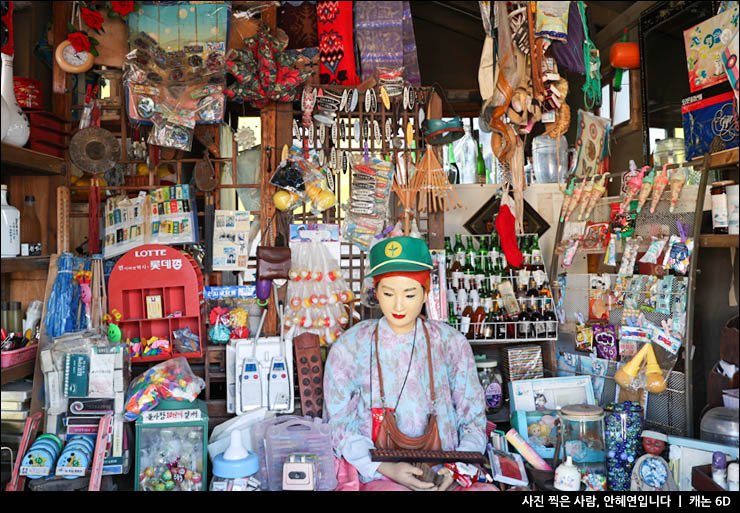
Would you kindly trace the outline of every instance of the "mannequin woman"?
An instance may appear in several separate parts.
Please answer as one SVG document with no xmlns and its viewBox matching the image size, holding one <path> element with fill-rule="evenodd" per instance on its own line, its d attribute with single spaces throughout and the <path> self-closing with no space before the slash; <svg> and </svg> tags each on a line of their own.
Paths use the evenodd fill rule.
<svg viewBox="0 0 740 513">
<path fill-rule="evenodd" d="M 408 463 L 371 462 L 370 449 L 396 447 L 396 440 L 423 442 L 422 448 L 433 449 L 484 452 L 486 443 L 483 391 L 478 379 L 472 351 L 465 337 L 444 323 L 422 320 L 419 315 L 426 300 L 432 263 L 428 248 L 422 240 L 408 237 L 396 237 L 378 243 L 370 251 L 370 276 L 375 279 L 377 297 L 384 315 L 383 319 L 363 321 L 344 333 L 332 346 L 327 360 L 324 380 L 325 418 L 333 427 L 333 447 L 338 460 L 338 490 L 415 490 L 434 491 L 447 489 L 454 482 L 451 475 L 445 468 L 439 469 L 446 479 L 439 485 L 419 480 L 422 470 Z M 476 483 L 469 490 L 496 490 L 495 486 Z"/>
</svg>

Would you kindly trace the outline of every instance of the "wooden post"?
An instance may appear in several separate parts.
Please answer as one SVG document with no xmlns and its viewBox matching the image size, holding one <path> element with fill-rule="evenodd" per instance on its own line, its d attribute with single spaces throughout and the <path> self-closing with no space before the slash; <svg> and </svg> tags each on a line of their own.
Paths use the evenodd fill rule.
<svg viewBox="0 0 740 513">
<path fill-rule="evenodd" d="M 427 214 L 428 222 L 428 237 L 430 249 L 444 249 L 444 209 L 438 209 L 434 211 L 430 209 Z M 442 102 L 440 96 L 435 92 L 431 97 L 427 114 L 427 119 L 440 119 L 442 116 Z M 439 162 L 443 162 L 442 153 L 446 150 L 446 146 L 441 146 L 436 149 Z"/>
</svg>

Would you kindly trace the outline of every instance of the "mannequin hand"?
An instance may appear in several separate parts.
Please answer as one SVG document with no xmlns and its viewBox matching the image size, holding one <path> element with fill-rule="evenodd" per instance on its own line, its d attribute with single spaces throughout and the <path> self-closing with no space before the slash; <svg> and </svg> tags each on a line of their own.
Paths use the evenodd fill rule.
<svg viewBox="0 0 740 513">
<path fill-rule="evenodd" d="M 424 474 L 423 470 L 408 463 L 404 462 L 395 463 L 385 462 L 378 467 L 377 471 L 386 477 L 397 483 L 407 487 L 415 491 L 430 491 L 437 488 L 434 483 L 422 481 L 416 477 Z"/>
<path fill-rule="evenodd" d="M 441 468 L 437 473 L 443 476 L 443 481 L 438 485 L 431 489 L 430 491 L 445 491 L 449 489 L 455 482 L 455 480 L 451 471 L 445 468 Z"/>
</svg>

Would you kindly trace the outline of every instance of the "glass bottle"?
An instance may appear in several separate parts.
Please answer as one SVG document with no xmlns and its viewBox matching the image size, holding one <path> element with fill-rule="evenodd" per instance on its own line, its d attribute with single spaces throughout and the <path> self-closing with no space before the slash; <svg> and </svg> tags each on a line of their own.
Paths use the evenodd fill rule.
<svg viewBox="0 0 740 513">
<path fill-rule="evenodd" d="M 531 338 L 541 339 L 546 337 L 546 326 L 543 315 L 540 311 L 537 301 L 537 298 L 532 298 L 530 321 L 531 322 L 529 332 Z"/>
<path fill-rule="evenodd" d="M 516 298 L 521 310 L 517 318 L 517 329 L 516 338 L 528 338 L 529 328 L 528 321 L 530 321 L 530 316 L 528 306 L 527 308 L 528 299 L 525 282 L 521 282 L 516 293 Z"/>
<path fill-rule="evenodd" d="M 466 256 L 466 260 L 464 268 L 463 266 L 464 282 L 464 288 L 467 290 L 471 290 L 475 288 L 475 273 L 476 273 L 474 265 L 474 253 L 467 252 Z"/>
<path fill-rule="evenodd" d="M 455 301 L 448 301 L 448 323 L 456 329 L 459 329 L 459 320 L 456 313 Z"/>
<path fill-rule="evenodd" d="M 465 253 L 466 251 L 466 256 L 472 254 L 473 259 L 472 264 L 473 262 L 473 267 L 475 265 L 476 251 L 474 247 L 473 237 L 471 236 L 467 236 L 466 239 L 466 246 Z"/>
<path fill-rule="evenodd" d="M 544 307 L 543 320 L 545 321 L 546 329 L 546 336 L 551 339 L 556 338 L 557 334 L 557 317 L 552 308 L 552 302 L 551 298 L 546 298 L 544 301 Z"/>
<path fill-rule="evenodd" d="M 552 298 L 552 294 L 551 294 L 549 282 L 545 280 L 540 287 L 539 294 L 540 297 L 545 298 Z"/>
<path fill-rule="evenodd" d="M 460 331 L 469 339 L 473 339 L 473 332 L 474 328 L 473 321 L 473 315 L 475 311 L 471 302 L 468 302 L 463 309 L 461 319 L 461 326 Z"/>
<path fill-rule="evenodd" d="M 453 256 L 452 245 L 451 247 L 450 237 L 446 236 L 444 238 L 444 246 L 446 261 L 446 271 L 449 273 L 452 264 Z"/>
<path fill-rule="evenodd" d="M 531 244 L 529 236 L 524 235 L 521 237 L 520 250 L 521 250 L 523 259 L 522 264 L 522 269 L 530 269 L 532 256 L 531 251 Z"/>
<path fill-rule="evenodd" d="M 500 250 L 499 243 L 498 234 L 494 231 L 491 235 L 489 246 L 489 251 L 488 256 L 492 266 L 493 266 L 498 258 Z"/>
<path fill-rule="evenodd" d="M 493 314 L 494 302 L 492 297 L 488 296 L 485 301 L 485 308 L 486 314 L 484 330 L 483 336 L 486 340 L 490 340 L 495 338 L 495 327 L 493 318 Z"/>
<path fill-rule="evenodd" d="M 24 207 L 20 217 L 21 239 L 21 250 L 22 256 L 38 256 L 42 254 L 41 241 L 41 225 L 35 210 L 35 197 L 31 195 L 25 197 Z"/>
<path fill-rule="evenodd" d="M 475 264 L 475 284 L 477 289 L 481 289 L 483 287 L 483 283 L 485 279 L 485 271 L 483 267 L 483 261 L 486 259 L 477 258 Z"/>
<path fill-rule="evenodd" d="M 465 248 L 462 242 L 462 234 L 455 234 L 455 244 L 453 248 L 454 255 L 456 260 L 463 266 L 465 263 Z"/>
<path fill-rule="evenodd" d="M 539 245 L 539 237 L 536 233 L 532 236 L 532 240 L 530 248 L 531 258 L 531 262 L 532 270 L 537 271 L 544 271 L 544 261 L 542 256 L 542 252 Z"/>
<path fill-rule="evenodd" d="M 490 322 L 494 323 L 494 330 L 493 338 L 502 340 L 507 338 L 506 327 L 504 323 L 504 317 L 501 311 L 500 305 L 500 301 L 497 299 L 493 299 L 493 307 L 491 313 L 491 320 Z"/>
<path fill-rule="evenodd" d="M 487 176 L 488 174 L 485 162 L 483 158 L 482 151 L 482 145 L 478 144 L 478 150 L 476 166 L 476 182 L 479 184 L 487 184 Z"/>
<path fill-rule="evenodd" d="M 530 305 L 534 305 L 537 302 L 540 295 L 540 292 L 535 281 L 534 277 L 531 276 L 529 279 L 528 289 L 526 293 L 529 300 Z"/>
<path fill-rule="evenodd" d="M 456 291 L 460 289 L 464 288 L 464 280 L 463 265 L 456 259 L 454 259 L 450 268 L 450 272 L 452 288 Z"/>
<path fill-rule="evenodd" d="M 472 317 L 473 333 L 473 338 L 478 339 L 484 338 L 484 323 L 486 319 L 486 312 L 482 301 L 476 299 L 473 306 L 474 309 Z"/>
<path fill-rule="evenodd" d="M 0 246 L 2 253 L 2 257 L 17 257 L 20 253 L 20 215 L 18 209 L 8 204 L 7 199 L 7 186 L 3 183 L 1 191 L 2 217 L 2 242 Z"/>
</svg>

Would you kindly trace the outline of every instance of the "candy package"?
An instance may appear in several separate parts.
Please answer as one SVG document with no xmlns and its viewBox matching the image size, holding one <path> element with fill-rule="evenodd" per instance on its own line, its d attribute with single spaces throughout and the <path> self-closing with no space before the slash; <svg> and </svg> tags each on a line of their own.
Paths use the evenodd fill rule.
<svg viewBox="0 0 740 513">
<path fill-rule="evenodd" d="M 156 407 L 162 399 L 193 402 L 205 387 L 205 382 L 192 372 L 185 357 L 177 357 L 155 365 L 132 381 L 128 390 L 128 398 L 124 416 L 127 421 L 134 421 L 143 413 Z"/>
<path fill-rule="evenodd" d="M 661 238 L 653 237 L 650 245 L 647 251 L 640 260 L 641 263 L 645 263 L 656 264 L 661 253 L 666 243 L 667 242 L 665 238 Z"/>
<path fill-rule="evenodd" d="M 665 255 L 663 262 L 663 266 L 667 269 L 671 269 L 681 274 L 685 275 L 688 271 L 691 255 L 693 251 L 694 243 L 693 238 L 688 238 L 682 241 L 681 237 L 675 235 L 670 237 L 669 247 Z"/>
<path fill-rule="evenodd" d="M 220 344 L 226 344 L 229 340 L 250 338 L 250 333 L 256 330 L 261 308 L 257 305 L 256 290 L 254 286 L 222 286 L 220 287 L 205 287 L 204 294 L 206 305 L 209 340 L 213 343 Z"/>
<path fill-rule="evenodd" d="M 609 324 L 607 325 L 596 325 L 592 326 L 593 338 L 593 343 L 596 348 L 597 357 L 600 358 L 614 361 L 617 360 L 618 352 L 616 334 L 614 325 Z"/>
<path fill-rule="evenodd" d="M 661 280 L 658 289 L 658 294 L 656 312 L 666 315 L 671 315 L 671 307 L 673 300 L 673 295 L 672 293 L 674 281 L 674 275 L 668 275 Z"/>
<path fill-rule="evenodd" d="M 631 238 L 626 242 L 618 275 L 633 275 L 637 255 L 637 251 L 642 238 L 638 236 L 639 237 Z"/>
<path fill-rule="evenodd" d="M 575 349 L 579 351 L 590 353 L 592 352 L 593 344 L 593 334 L 592 327 L 586 325 L 582 323 L 579 323 L 576 328 Z"/>
<path fill-rule="evenodd" d="M 281 210 L 293 210 L 302 204 L 310 202 L 312 212 L 317 215 L 321 212 L 336 205 L 336 199 L 333 193 L 325 187 L 325 174 L 319 166 L 315 156 L 307 159 L 302 156 L 302 150 L 294 146 L 290 151 L 287 158 L 280 163 L 271 176 L 270 183 L 283 190 L 275 193 L 273 199 L 277 208 Z M 285 194 L 284 190 L 288 193 L 287 198 L 282 198 Z"/>
<path fill-rule="evenodd" d="M 645 281 L 644 286 L 644 294 L 645 298 L 640 306 L 640 310 L 652 312 L 656 310 L 659 297 L 658 295 L 659 283 L 659 278 L 654 275 L 649 275 Z"/>
</svg>

